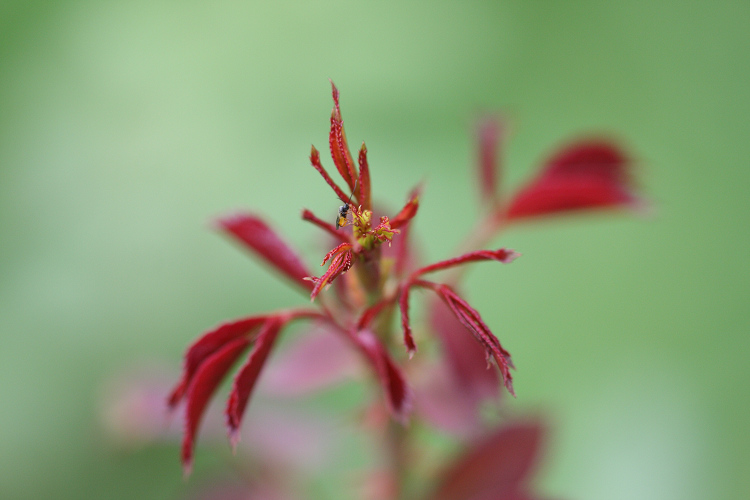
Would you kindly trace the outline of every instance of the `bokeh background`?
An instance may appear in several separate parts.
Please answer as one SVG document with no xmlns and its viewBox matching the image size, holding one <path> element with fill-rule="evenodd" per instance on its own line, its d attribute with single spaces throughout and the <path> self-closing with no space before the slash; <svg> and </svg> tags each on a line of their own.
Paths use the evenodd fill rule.
<svg viewBox="0 0 750 500">
<path fill-rule="evenodd" d="M 322 254 L 313 229 L 299 220 L 302 207 L 333 216 L 338 203 L 307 162 L 311 142 L 325 151 L 331 101 L 328 77 L 337 82 L 351 145 L 367 140 L 376 196 L 397 207 L 415 182 L 427 181 L 416 228 L 430 260 L 449 257 L 477 213 L 472 124 L 479 111 L 504 111 L 513 128 L 503 155 L 503 189 L 519 186 L 555 148 L 578 136 L 602 133 L 619 138 L 638 160 L 638 176 L 652 209 L 647 215 L 609 214 L 551 219 L 511 230 L 492 243 L 524 253 L 512 266 L 487 266 L 469 275 L 470 296 L 518 364 L 514 412 L 544 412 L 553 426 L 537 489 L 551 496 L 574 499 L 668 499 L 745 498 L 750 492 L 749 297 L 748 223 L 750 82 L 750 3 L 745 1 L 409 2 L 213 2 L 136 0 L 129 2 L 4 1 L 0 9 L 0 498 L 183 498 L 206 475 L 231 463 L 229 447 L 199 448 L 195 479 L 183 483 L 175 443 L 126 451 L 113 444 L 102 421 L 102 403 L 112 379 L 146 364 L 177 373 L 184 347 L 202 330 L 226 318 L 307 302 L 209 228 L 210 218 L 242 207 L 260 210 L 315 266 Z"/>
</svg>

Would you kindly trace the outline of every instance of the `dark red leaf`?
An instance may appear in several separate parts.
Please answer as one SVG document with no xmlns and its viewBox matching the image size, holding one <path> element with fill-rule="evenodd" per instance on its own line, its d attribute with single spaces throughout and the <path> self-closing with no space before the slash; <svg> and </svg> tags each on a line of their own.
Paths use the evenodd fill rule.
<svg viewBox="0 0 750 500">
<path fill-rule="evenodd" d="M 405 225 L 417 214 L 419 203 L 419 196 L 421 191 L 421 187 L 413 189 L 407 202 L 401 210 L 390 222 L 391 228 L 396 229 Z"/>
<path fill-rule="evenodd" d="M 429 323 L 432 329 L 440 337 L 449 370 L 449 375 L 455 380 L 455 384 L 464 395 L 469 396 L 463 400 L 470 406 L 472 411 L 476 413 L 479 403 L 489 397 L 494 397 L 498 395 L 499 383 L 497 372 L 493 370 L 487 370 L 485 360 L 485 349 L 473 338 L 465 334 L 465 327 L 456 317 L 448 306 L 441 300 L 435 299 L 430 302 L 429 313 Z"/>
<path fill-rule="evenodd" d="M 352 264 L 352 245 L 349 243 L 342 243 L 329 252 L 325 257 L 322 266 L 331 258 L 331 263 L 325 273 L 319 278 L 313 277 L 309 278 L 314 285 L 311 295 L 311 301 L 315 298 L 326 285 L 331 283 L 340 275 L 348 271 Z"/>
<path fill-rule="evenodd" d="M 485 349 L 487 359 L 493 356 L 503 377 L 505 386 L 510 393 L 515 396 L 512 383 L 512 376 L 509 369 L 514 367 L 510 355 L 502 346 L 499 341 L 482 319 L 479 313 L 474 309 L 452 289 L 448 285 L 419 280 L 413 285 L 429 288 L 436 292 L 451 310 L 455 316 Z"/>
<path fill-rule="evenodd" d="M 264 365 L 272 347 L 284 323 L 280 318 L 270 318 L 258 334 L 247 361 L 236 376 L 230 394 L 225 412 L 232 445 L 234 448 L 239 440 L 239 427 L 249 399 L 261 370 Z"/>
<path fill-rule="evenodd" d="M 324 230 L 336 239 L 342 242 L 347 242 L 348 240 L 346 233 L 339 231 L 331 224 L 324 221 L 317 217 L 309 210 L 305 209 L 302 214 L 303 220 L 306 220 L 323 229 Z"/>
<path fill-rule="evenodd" d="M 479 173 L 480 192 L 484 201 L 491 203 L 497 201 L 498 191 L 498 182 L 500 166 L 498 159 L 498 148 L 502 146 L 502 141 L 504 137 L 504 124 L 496 117 L 487 117 L 479 123 L 478 129 L 479 155 L 478 161 Z"/>
<path fill-rule="evenodd" d="M 470 262 L 474 262 L 488 260 L 498 261 L 502 263 L 509 263 L 516 259 L 520 254 L 512 250 L 502 248 L 493 251 L 489 250 L 480 250 L 472 252 L 450 259 L 432 264 L 418 269 L 411 274 L 411 280 L 426 273 L 442 270 L 458 265 Z"/>
<path fill-rule="evenodd" d="M 218 386 L 229 370 L 241 354 L 250 344 L 250 339 L 243 337 L 231 341 L 216 351 L 201 364 L 188 388 L 187 403 L 185 414 L 185 429 L 182 446 L 182 462 L 186 475 L 190 473 L 192 462 L 193 451 L 196 433 L 208 402 Z"/>
<path fill-rule="evenodd" d="M 443 479 L 429 500 L 485 500 L 535 498 L 525 493 L 527 479 L 531 474 L 537 462 L 544 435 L 544 429 L 539 422 L 522 422 L 500 428 L 476 443 L 444 473 L 439 476 Z"/>
<path fill-rule="evenodd" d="M 329 137 L 329 144 L 333 160 L 339 172 L 348 185 L 350 190 L 354 190 L 356 175 L 354 167 L 354 162 L 348 146 L 342 120 L 339 104 L 339 91 L 331 80 L 333 100 L 334 98 L 334 107 L 331 117 L 331 127 Z"/>
<path fill-rule="evenodd" d="M 249 337 L 250 333 L 261 326 L 266 320 L 268 316 L 252 316 L 224 323 L 204 333 L 186 350 L 182 379 L 169 396 L 168 405 L 173 409 L 181 400 L 190 386 L 197 371 L 204 362 L 211 356 L 227 344 L 242 337 Z"/>
<path fill-rule="evenodd" d="M 353 335 L 353 339 L 366 355 L 374 367 L 379 378 L 380 382 L 386 393 L 389 408 L 396 419 L 405 424 L 412 405 L 412 393 L 399 368 L 393 361 L 385 348 L 375 335 L 369 330 L 362 330 Z"/>
<path fill-rule="evenodd" d="M 312 288 L 311 284 L 303 279 L 311 274 L 295 251 L 258 217 L 247 214 L 238 214 L 233 216 L 222 218 L 217 221 L 218 226 L 255 253 L 295 283 L 308 289 Z"/>
<path fill-rule="evenodd" d="M 631 177 L 632 162 L 618 146 L 609 142 L 600 140 L 575 143 L 561 150 L 550 159 L 538 176 L 516 194 L 507 209 L 507 220 L 578 210 L 627 206 L 633 206 L 637 204 Z"/>
<path fill-rule="evenodd" d="M 411 331 L 409 313 L 409 286 L 403 286 L 400 292 L 399 299 L 399 305 L 401 313 L 401 320 L 404 338 L 404 342 L 407 348 L 407 351 L 410 358 L 413 356 L 416 351 L 416 346 Z"/>
<path fill-rule="evenodd" d="M 359 178 L 358 183 L 359 187 L 358 202 L 365 210 L 372 210 L 371 201 L 371 183 L 368 163 L 367 158 L 367 150 L 364 141 L 360 150 L 358 159 L 359 167 Z"/>
<path fill-rule="evenodd" d="M 347 196 L 339 186 L 334 182 L 322 165 L 319 154 L 316 148 L 312 145 L 310 159 L 313 166 L 321 175 L 324 179 L 334 191 L 339 198 L 344 203 L 348 203 L 349 196 Z"/>
<path fill-rule="evenodd" d="M 361 315 L 357 323 L 358 330 L 369 329 L 374 321 L 381 312 L 394 303 L 393 300 L 384 299 L 367 308 Z"/>
</svg>

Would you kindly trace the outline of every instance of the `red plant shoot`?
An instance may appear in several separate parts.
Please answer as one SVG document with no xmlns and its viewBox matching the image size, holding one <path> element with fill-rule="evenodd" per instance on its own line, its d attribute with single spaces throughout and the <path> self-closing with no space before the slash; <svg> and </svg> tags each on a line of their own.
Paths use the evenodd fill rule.
<svg viewBox="0 0 750 500">
<path fill-rule="evenodd" d="M 482 316 L 462 295 L 457 270 L 467 264 L 483 262 L 509 264 L 521 255 L 510 248 L 482 249 L 506 222 L 520 222 L 535 217 L 576 210 L 633 206 L 636 201 L 629 174 L 630 161 L 616 144 L 602 140 L 582 141 L 562 149 L 545 164 L 537 178 L 507 200 L 495 190 L 499 182 L 498 161 L 503 128 L 498 121 L 486 120 L 480 128 L 478 177 L 482 187 L 481 198 L 489 215 L 465 239 L 476 246 L 459 255 L 429 265 L 419 265 L 408 231 L 419 213 L 421 188 L 413 189 L 402 208 L 391 216 L 374 212 L 371 188 L 371 174 L 364 142 L 356 158 L 351 154 L 344 129 L 337 88 L 332 84 L 334 106 L 330 120 L 329 146 L 332 160 L 344 187 L 340 187 L 323 166 L 318 150 L 312 146 L 309 160 L 343 204 L 336 218 L 320 217 L 305 209 L 301 217 L 321 230 L 331 240 L 331 249 L 322 259 L 323 272 L 315 277 L 290 245 L 256 214 L 238 214 L 218 219 L 217 227 L 309 295 L 312 305 L 267 313 L 224 323 L 203 333 L 187 350 L 181 379 L 168 398 L 171 409 L 186 401 L 182 462 L 186 472 L 191 468 L 197 432 L 209 401 L 236 361 L 245 358 L 235 376 L 224 413 L 232 446 L 239 440 L 239 430 L 261 372 L 279 336 L 290 323 L 303 321 L 338 335 L 344 337 L 368 366 L 383 391 L 385 406 L 399 426 L 407 421 L 414 406 L 414 390 L 399 359 L 404 349 L 410 359 L 419 351 L 409 315 L 414 288 L 433 294 L 427 314 L 433 331 L 443 344 L 443 362 L 454 381 L 449 385 L 463 392 L 457 399 L 473 413 L 479 401 L 494 392 L 499 395 L 499 382 L 514 396 L 511 356 Z M 536 452 L 540 426 L 520 427 L 489 436 L 508 455 L 530 443 Z M 462 489 L 462 465 L 457 465 L 435 493 L 433 498 L 453 498 L 451 492 Z M 513 477 L 506 480 L 502 487 L 514 492 L 531 459 L 527 457 Z M 449 270 L 442 282 L 424 279 L 426 275 Z M 400 311 L 400 335 L 394 335 L 392 317 Z M 489 448 L 477 445 L 475 456 L 494 454 Z M 394 345 L 393 339 L 401 336 L 404 346 Z M 504 435 L 518 440 L 503 444 Z"/>
</svg>

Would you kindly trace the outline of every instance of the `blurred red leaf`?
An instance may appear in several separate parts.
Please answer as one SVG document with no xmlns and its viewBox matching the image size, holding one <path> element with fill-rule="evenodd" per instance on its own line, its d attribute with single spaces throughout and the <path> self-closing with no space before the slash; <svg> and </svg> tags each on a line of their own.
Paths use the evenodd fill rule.
<svg viewBox="0 0 750 500">
<path fill-rule="evenodd" d="M 603 140 L 573 143 L 555 154 L 546 164 L 538 176 L 516 194 L 507 208 L 507 219 L 512 220 L 528 217 L 578 210 L 633 205 L 637 200 L 633 193 L 631 176 L 632 162 L 617 145 Z"/>
<path fill-rule="evenodd" d="M 230 342 L 223 346 L 211 355 L 199 366 L 188 389 L 187 400 L 187 406 L 185 412 L 185 431 L 182 446 L 182 461 L 185 474 L 190 474 L 194 444 L 197 430 L 208 402 L 215 392 L 218 386 L 229 370 L 241 354 L 250 344 L 250 340 L 244 336 Z"/>
<path fill-rule="evenodd" d="M 390 222 L 391 228 L 396 229 L 406 225 L 417 213 L 419 205 L 419 197 L 421 190 L 420 186 L 414 189 L 413 189 L 406 204 L 401 210 Z"/>
<path fill-rule="evenodd" d="M 498 182 L 500 170 L 498 158 L 498 148 L 502 146 L 502 141 L 504 137 L 504 124 L 496 117 L 487 117 L 479 122 L 477 134 L 479 145 L 478 151 L 479 157 L 478 159 L 480 192 L 485 202 L 496 202 L 498 195 Z"/>
<path fill-rule="evenodd" d="M 385 348 L 375 335 L 369 330 L 361 330 L 351 337 L 369 359 L 377 374 L 381 385 L 385 391 L 389 408 L 396 419 L 405 424 L 412 405 L 412 393 L 403 375 L 398 367 L 393 361 Z"/>
<path fill-rule="evenodd" d="M 311 290 L 312 284 L 304 279 L 311 274 L 295 251 L 258 217 L 247 214 L 237 214 L 237 215 L 220 218 L 217 222 L 218 226 L 283 274 L 292 280 L 296 284 Z"/>
<path fill-rule="evenodd" d="M 246 362 L 235 377 L 225 412 L 231 441 L 234 448 L 239 438 L 238 430 L 247 404 L 256 382 L 280 330 L 284 323 L 278 318 L 270 318 L 265 324 L 257 336 L 254 345 Z"/>
<path fill-rule="evenodd" d="M 266 315 L 248 317 L 224 323 L 204 333 L 188 349 L 184 357 L 184 366 L 182 378 L 170 395 L 168 401 L 170 408 L 174 408 L 181 400 L 190 386 L 195 375 L 200 366 L 212 355 L 228 343 L 239 338 L 247 335 L 253 330 L 261 326 L 267 320 Z"/>
<path fill-rule="evenodd" d="M 487 500 L 510 499 L 531 499 L 535 497 L 526 493 L 525 479 L 530 476 L 537 461 L 545 430 L 539 422 L 522 422 L 502 427 L 477 442 L 444 473 L 439 476 L 444 479 L 428 500 Z"/>
<path fill-rule="evenodd" d="M 264 369 L 263 387 L 270 394 L 277 396 L 291 396 L 309 393 L 329 386 L 361 372 L 361 361 L 352 347 L 341 335 L 331 329 L 321 324 L 304 332 L 292 341 L 277 355 L 273 359 L 268 367 Z"/>
</svg>

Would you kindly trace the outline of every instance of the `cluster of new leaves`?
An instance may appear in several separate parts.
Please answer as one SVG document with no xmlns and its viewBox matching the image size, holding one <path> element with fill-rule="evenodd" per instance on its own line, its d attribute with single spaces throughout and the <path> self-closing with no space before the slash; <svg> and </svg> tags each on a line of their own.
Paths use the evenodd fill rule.
<svg viewBox="0 0 750 500">
<path fill-rule="evenodd" d="M 412 390 L 391 352 L 390 313 L 400 309 L 403 341 L 410 358 L 417 350 L 409 315 L 410 292 L 416 288 L 432 292 L 437 300 L 429 316 L 456 378 L 468 392 L 483 395 L 497 390 L 497 372 L 508 391 L 513 394 L 511 356 L 478 313 L 460 294 L 455 283 L 441 283 L 425 279 L 425 275 L 479 261 L 511 262 L 520 255 L 509 249 L 471 251 L 456 257 L 420 267 L 409 239 L 409 226 L 418 212 L 420 189 L 414 188 L 403 208 L 392 217 L 374 214 L 367 150 L 363 143 L 355 161 L 348 146 L 339 105 L 339 91 L 333 86 L 334 106 L 330 121 L 329 146 L 334 164 L 348 191 L 343 190 L 323 167 L 319 152 L 312 147 L 310 162 L 343 203 L 335 226 L 304 209 L 302 217 L 330 235 L 334 246 L 320 264 L 329 266 L 319 278 L 312 275 L 296 252 L 257 215 L 239 214 L 218 220 L 218 227 L 306 292 L 314 302 L 312 306 L 251 316 L 222 324 L 204 333 L 187 349 L 182 377 L 168 399 L 171 408 L 186 400 L 182 461 L 186 471 L 190 469 L 196 435 L 208 402 L 235 362 L 248 353 L 232 384 L 225 411 L 231 442 L 236 445 L 240 424 L 258 377 L 281 331 L 293 321 L 309 320 L 345 337 L 371 367 L 385 393 L 387 406 L 396 420 L 405 421 L 412 407 Z M 507 200 L 498 194 L 498 146 L 504 137 L 502 124 L 491 119 L 481 126 L 479 171 L 482 198 L 489 214 L 478 241 L 487 242 L 503 224 L 572 210 L 628 206 L 636 202 L 628 172 L 630 162 L 617 145 L 603 140 L 585 141 L 569 145 L 548 160 L 537 177 Z M 493 360 L 499 371 L 484 369 Z M 324 302 L 314 300 L 320 294 L 329 295 Z"/>
</svg>

